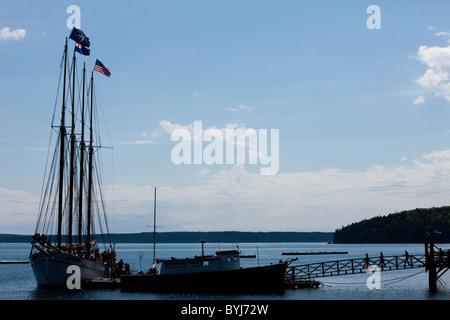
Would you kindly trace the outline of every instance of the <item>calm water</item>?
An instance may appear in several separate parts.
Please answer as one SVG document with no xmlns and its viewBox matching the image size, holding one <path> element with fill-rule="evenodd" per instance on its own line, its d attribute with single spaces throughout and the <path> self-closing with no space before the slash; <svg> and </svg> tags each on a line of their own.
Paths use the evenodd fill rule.
<svg viewBox="0 0 450 320">
<path fill-rule="evenodd" d="M 50 290 L 37 288 L 30 264 L 2 264 L 0 268 L 0 300 L 47 300 L 51 299 L 80 300 L 180 300 L 188 299 L 203 300 L 354 300 L 450 300 L 450 272 L 443 275 L 438 286 L 438 293 L 430 294 L 428 290 L 428 274 L 422 269 L 416 269 L 386 272 L 381 272 L 381 289 L 368 289 L 366 284 L 369 274 L 351 275 L 335 277 L 317 278 L 323 284 L 319 288 L 288 290 L 281 294 L 273 295 L 221 295 L 134 293 L 122 293 L 119 289 L 105 290 Z M 281 255 L 282 252 L 301 251 L 348 251 L 348 255 L 318 255 L 302 256 L 293 264 L 300 264 L 350 258 L 363 258 L 366 252 L 371 256 L 378 256 L 381 250 L 385 256 L 400 255 L 406 250 L 411 254 L 424 254 L 424 244 L 335 245 L 318 243 L 247 243 L 238 245 L 243 254 L 256 254 L 258 258 L 241 259 L 241 266 L 246 267 L 268 264 L 291 257 Z M 116 244 L 116 250 L 119 258 L 130 264 L 132 270 L 147 269 L 151 264 L 153 257 L 153 247 L 149 244 Z M 201 254 L 201 244 L 157 244 L 156 253 L 157 258 L 184 257 L 190 257 Z M 30 249 L 30 244 L 0 244 L 0 260 L 27 260 Z M 205 254 L 212 254 L 218 250 L 236 249 L 236 244 L 222 244 L 206 243 L 205 248 Z M 449 249 L 450 245 L 438 245 L 444 249 Z"/>
</svg>

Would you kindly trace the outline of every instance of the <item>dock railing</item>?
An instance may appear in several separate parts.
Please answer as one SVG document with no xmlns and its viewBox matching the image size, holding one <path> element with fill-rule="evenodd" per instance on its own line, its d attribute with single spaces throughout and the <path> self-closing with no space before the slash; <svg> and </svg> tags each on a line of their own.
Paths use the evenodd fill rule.
<svg viewBox="0 0 450 320">
<path fill-rule="evenodd" d="M 323 262 L 300 265 L 291 265 L 286 268 L 286 281 L 295 281 L 320 277 L 326 277 L 343 275 L 358 274 L 367 272 L 368 267 L 375 265 L 379 267 L 381 271 L 390 271 L 403 269 L 422 268 L 426 266 L 425 254 L 421 254 L 417 255 L 403 255 L 379 257 L 370 257 L 350 259 L 335 260 Z"/>
</svg>

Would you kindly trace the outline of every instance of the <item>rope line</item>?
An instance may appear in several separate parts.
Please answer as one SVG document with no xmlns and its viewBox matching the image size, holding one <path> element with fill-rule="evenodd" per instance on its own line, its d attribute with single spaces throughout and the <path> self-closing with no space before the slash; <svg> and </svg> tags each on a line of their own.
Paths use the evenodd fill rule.
<svg viewBox="0 0 450 320">
<path fill-rule="evenodd" d="M 385 284 L 391 284 L 406 280 L 413 277 L 425 272 L 425 270 L 422 270 L 418 272 L 411 275 L 403 276 L 404 277 L 394 278 L 390 279 L 380 280 L 381 283 L 387 282 L 389 282 Z M 346 283 L 340 282 L 327 282 L 329 281 L 323 282 L 321 281 L 322 284 L 327 285 L 333 284 L 346 285 L 366 284 L 368 282 L 344 282 Z"/>
</svg>

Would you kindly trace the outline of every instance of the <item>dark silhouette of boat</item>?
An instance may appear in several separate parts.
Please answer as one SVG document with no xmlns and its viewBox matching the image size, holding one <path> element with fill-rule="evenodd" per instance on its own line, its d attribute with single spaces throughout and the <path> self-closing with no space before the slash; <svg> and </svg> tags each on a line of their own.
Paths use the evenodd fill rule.
<svg viewBox="0 0 450 320">
<path fill-rule="evenodd" d="M 121 275 L 121 288 L 125 291 L 181 292 L 270 292 L 283 291 L 285 284 L 285 275 L 287 263 L 283 262 L 263 266 L 244 268 L 240 267 L 240 258 L 238 250 L 231 250 L 227 251 L 219 251 L 214 255 L 204 255 L 181 259 L 174 258 L 161 260 L 156 261 L 161 264 L 161 270 L 153 268 L 147 273 L 128 275 Z"/>
</svg>

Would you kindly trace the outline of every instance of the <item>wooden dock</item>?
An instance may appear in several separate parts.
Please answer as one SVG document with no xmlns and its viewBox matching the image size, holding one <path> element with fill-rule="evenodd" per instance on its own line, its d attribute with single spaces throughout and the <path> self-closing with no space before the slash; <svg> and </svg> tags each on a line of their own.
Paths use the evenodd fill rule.
<svg viewBox="0 0 450 320">
<path fill-rule="evenodd" d="M 317 288 L 319 287 L 321 283 L 319 281 L 313 280 L 298 280 L 292 281 L 288 280 L 290 281 L 285 281 L 285 288 L 288 289 L 293 289 L 312 288 Z"/>
<path fill-rule="evenodd" d="M 317 252 L 282 252 L 282 255 L 327 255 L 344 254 L 348 254 L 348 252 L 346 251 L 333 251 L 329 252 L 325 251 L 319 251 Z"/>
<path fill-rule="evenodd" d="M 111 289 L 120 288 L 120 284 L 121 284 L 120 278 L 111 278 L 107 277 L 109 278 L 101 278 L 90 280 L 82 284 L 82 287 L 86 288 L 99 289 Z"/>
</svg>

